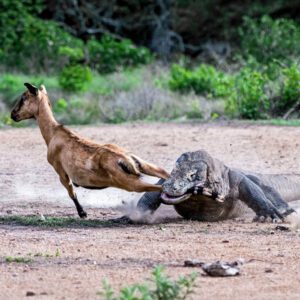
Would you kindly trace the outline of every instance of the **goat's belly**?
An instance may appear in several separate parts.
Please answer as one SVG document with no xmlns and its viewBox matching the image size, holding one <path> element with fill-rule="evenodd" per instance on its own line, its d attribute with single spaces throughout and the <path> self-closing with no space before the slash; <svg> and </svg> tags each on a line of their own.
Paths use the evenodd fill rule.
<svg viewBox="0 0 300 300">
<path fill-rule="evenodd" d="M 69 177 L 74 184 L 75 186 L 79 186 L 89 188 L 104 188 L 108 186 L 109 186 L 108 181 L 108 179 L 95 173 L 91 171 L 87 171 L 86 169 L 80 168 L 76 168 L 76 171 L 72 170 L 73 169 L 67 170 L 67 173 Z"/>
<path fill-rule="evenodd" d="M 62 161 L 64 170 L 68 175 L 71 180 L 75 185 L 84 187 L 93 188 L 103 188 L 111 185 L 109 183 L 109 179 L 106 174 L 100 169 L 95 169 L 92 163 L 92 159 L 86 158 L 88 159 L 77 159 L 71 160 L 66 159 Z"/>
<path fill-rule="evenodd" d="M 108 184 L 107 180 L 102 180 L 98 177 L 94 175 L 88 174 L 87 174 L 84 172 L 82 172 L 82 173 L 71 176 L 70 177 L 71 181 L 73 182 L 75 186 L 79 186 L 92 189 L 99 189 L 104 188 L 108 186 Z"/>
</svg>

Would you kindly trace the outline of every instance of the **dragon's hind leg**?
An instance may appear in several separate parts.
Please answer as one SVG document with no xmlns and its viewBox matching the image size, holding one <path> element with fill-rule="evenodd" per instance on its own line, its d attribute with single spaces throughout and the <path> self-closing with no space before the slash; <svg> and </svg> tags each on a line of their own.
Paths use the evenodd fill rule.
<svg viewBox="0 0 300 300">
<path fill-rule="evenodd" d="M 256 213 L 256 218 L 253 220 L 264 221 L 270 218 L 273 220 L 283 219 L 284 217 L 277 207 L 267 198 L 261 187 L 247 177 L 245 175 L 240 182 L 238 188 L 239 193 L 238 198 L 242 201 Z"/>
<path fill-rule="evenodd" d="M 284 216 L 286 216 L 294 212 L 295 212 L 288 204 L 287 202 L 283 200 L 281 196 L 273 187 L 263 184 L 261 180 L 256 176 L 252 175 L 247 175 L 248 178 L 261 188 L 265 195 L 281 213 Z"/>
</svg>

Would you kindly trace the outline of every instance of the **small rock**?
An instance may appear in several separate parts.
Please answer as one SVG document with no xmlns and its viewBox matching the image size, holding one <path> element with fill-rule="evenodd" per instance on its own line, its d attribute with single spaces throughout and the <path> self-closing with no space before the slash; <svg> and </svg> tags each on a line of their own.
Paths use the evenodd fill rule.
<svg viewBox="0 0 300 300">
<path fill-rule="evenodd" d="M 27 291 L 26 294 L 26 296 L 35 296 L 36 294 L 35 293 L 31 291 Z"/>
<path fill-rule="evenodd" d="M 208 263 L 201 266 L 202 270 L 208 275 L 213 277 L 217 277 L 236 276 L 240 274 L 239 264 L 241 263 L 238 261 L 230 262 L 232 263 L 227 262 L 218 261 L 213 263 Z"/>
<path fill-rule="evenodd" d="M 45 216 L 41 213 L 39 213 L 39 218 L 41 221 L 45 221 L 46 220 Z"/>
<path fill-rule="evenodd" d="M 203 267 L 201 266 L 205 264 L 205 263 L 199 260 L 195 259 L 188 259 L 190 260 L 185 260 L 184 262 L 184 266 L 187 267 Z"/>
<path fill-rule="evenodd" d="M 265 273 L 272 273 L 274 271 L 270 268 L 266 268 L 265 271 Z"/>
<path fill-rule="evenodd" d="M 164 147 L 168 146 L 168 144 L 163 142 L 159 142 L 155 144 L 155 146 L 159 146 Z"/>
<path fill-rule="evenodd" d="M 275 228 L 275 230 L 286 231 L 290 231 L 290 228 L 286 226 L 282 225 L 277 225 Z"/>
</svg>

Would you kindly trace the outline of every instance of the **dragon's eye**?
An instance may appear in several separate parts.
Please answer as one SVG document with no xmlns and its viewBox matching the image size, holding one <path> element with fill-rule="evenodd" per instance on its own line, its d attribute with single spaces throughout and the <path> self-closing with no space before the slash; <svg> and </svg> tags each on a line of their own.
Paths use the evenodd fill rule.
<svg viewBox="0 0 300 300">
<path fill-rule="evenodd" d="M 187 176 L 188 181 L 194 181 L 196 178 L 196 172 L 194 171 L 192 171 L 188 173 Z"/>
</svg>

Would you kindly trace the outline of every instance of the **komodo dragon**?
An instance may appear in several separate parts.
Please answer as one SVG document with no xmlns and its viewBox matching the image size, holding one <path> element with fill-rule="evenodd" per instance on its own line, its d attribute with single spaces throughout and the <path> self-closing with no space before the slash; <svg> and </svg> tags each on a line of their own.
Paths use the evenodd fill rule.
<svg viewBox="0 0 300 300">
<path fill-rule="evenodd" d="M 300 175 L 287 174 L 277 175 L 267 175 L 243 171 L 236 169 L 229 168 L 220 161 L 211 157 L 206 151 L 201 150 L 194 152 L 188 152 L 181 155 L 176 162 L 175 166 L 171 173 L 170 177 L 166 180 L 161 179 L 158 183 L 163 184 L 163 192 L 147 192 L 142 196 L 137 205 L 140 211 L 149 211 L 153 212 L 158 208 L 161 203 L 172 205 L 179 214 L 185 218 L 206 221 L 217 221 L 239 216 L 250 207 L 256 214 L 255 221 L 277 220 L 281 219 L 295 211 L 284 201 L 300 200 Z"/>
</svg>

